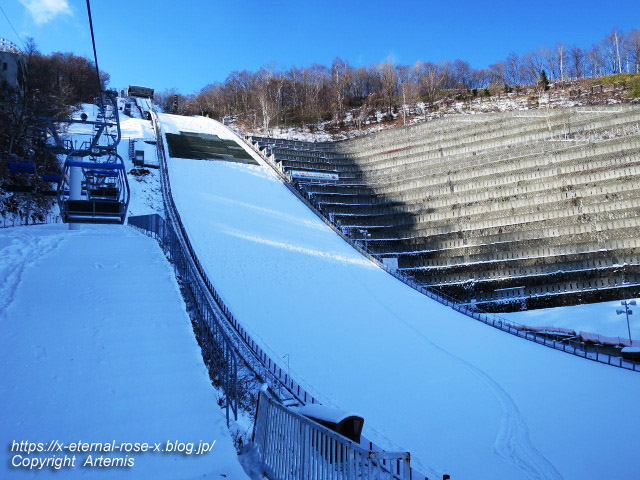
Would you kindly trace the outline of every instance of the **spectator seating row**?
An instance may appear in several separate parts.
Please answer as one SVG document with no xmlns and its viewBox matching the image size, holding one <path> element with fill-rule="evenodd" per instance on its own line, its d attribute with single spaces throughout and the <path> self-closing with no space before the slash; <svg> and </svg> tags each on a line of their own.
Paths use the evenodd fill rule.
<svg viewBox="0 0 640 480">
<path fill-rule="evenodd" d="M 640 294 L 640 124 L 640 107 L 571 108 L 554 110 L 477 115 L 460 115 L 345 141 L 318 143 L 264 138 L 252 138 L 283 172 L 301 171 L 337 174 L 338 180 L 328 181 L 312 175 L 291 180 L 327 217 L 377 256 L 396 258 L 401 271 L 424 284 L 439 289 L 467 303 L 477 303 L 498 310 L 577 303 Z"/>
</svg>

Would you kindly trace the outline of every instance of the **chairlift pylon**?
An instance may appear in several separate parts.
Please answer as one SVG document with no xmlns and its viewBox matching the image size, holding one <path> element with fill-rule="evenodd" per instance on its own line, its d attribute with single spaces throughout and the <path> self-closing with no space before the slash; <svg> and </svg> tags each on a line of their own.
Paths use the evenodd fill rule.
<svg viewBox="0 0 640 480">
<path fill-rule="evenodd" d="M 101 98 L 97 100 L 99 112 L 95 120 L 88 120 L 86 114 L 82 115 L 80 119 L 43 117 L 47 125 L 47 131 L 53 142 L 48 144 L 50 151 L 55 154 L 68 155 L 74 151 L 76 155 L 83 156 L 92 155 L 96 156 L 105 155 L 115 151 L 121 139 L 121 134 L 117 103 L 117 99 L 113 91 L 107 91 L 102 94 Z M 64 127 L 73 124 L 80 124 L 93 125 L 93 132 L 90 140 L 84 141 L 78 146 L 69 139 L 63 138 L 60 134 Z"/>
</svg>

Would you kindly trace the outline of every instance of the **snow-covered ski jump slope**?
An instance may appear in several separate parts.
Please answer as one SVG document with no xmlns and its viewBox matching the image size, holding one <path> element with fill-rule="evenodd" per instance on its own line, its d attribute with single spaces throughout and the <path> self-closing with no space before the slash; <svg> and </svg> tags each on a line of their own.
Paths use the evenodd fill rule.
<svg viewBox="0 0 640 480">
<path fill-rule="evenodd" d="M 640 458 L 636 450 L 640 421 L 636 406 L 640 393 L 640 375 L 571 356 L 497 331 L 424 297 L 371 264 L 335 234 L 287 190 L 267 167 L 225 162 L 169 158 L 168 166 L 174 199 L 192 243 L 212 282 L 236 317 L 281 366 L 324 403 L 360 412 L 365 418 L 365 435 L 380 445 L 412 452 L 412 465 L 435 479 L 447 472 L 456 480 L 489 479 L 640 479 Z M 235 138 L 224 126 L 210 119 L 159 115 L 165 133 L 196 132 L 215 134 L 222 138 Z"/>
</svg>

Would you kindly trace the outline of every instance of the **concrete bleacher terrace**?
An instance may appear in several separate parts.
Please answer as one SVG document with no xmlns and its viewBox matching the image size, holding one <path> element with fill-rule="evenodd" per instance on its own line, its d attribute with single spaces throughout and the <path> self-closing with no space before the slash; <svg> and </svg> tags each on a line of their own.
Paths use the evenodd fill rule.
<svg viewBox="0 0 640 480">
<path fill-rule="evenodd" d="M 316 143 L 260 137 L 252 138 L 282 172 L 305 171 L 312 177 L 290 179 L 328 218 L 378 258 L 397 258 L 399 270 L 416 280 L 469 304 L 476 303 L 490 310 L 505 311 L 626 298 L 640 294 L 640 118 L 640 106 L 601 106 L 477 115 L 461 115 L 339 142 Z M 313 172 L 338 174 L 337 182 L 313 177 Z"/>
</svg>

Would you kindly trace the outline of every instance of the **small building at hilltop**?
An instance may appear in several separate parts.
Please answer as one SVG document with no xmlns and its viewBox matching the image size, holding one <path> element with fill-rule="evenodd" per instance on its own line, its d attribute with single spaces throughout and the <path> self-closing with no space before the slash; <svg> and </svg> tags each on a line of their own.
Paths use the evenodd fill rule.
<svg viewBox="0 0 640 480">
<path fill-rule="evenodd" d="M 0 100 L 4 101 L 6 96 L 12 93 L 22 95 L 24 92 L 26 84 L 26 59 L 24 53 L 12 42 L 0 37 Z"/>
</svg>

